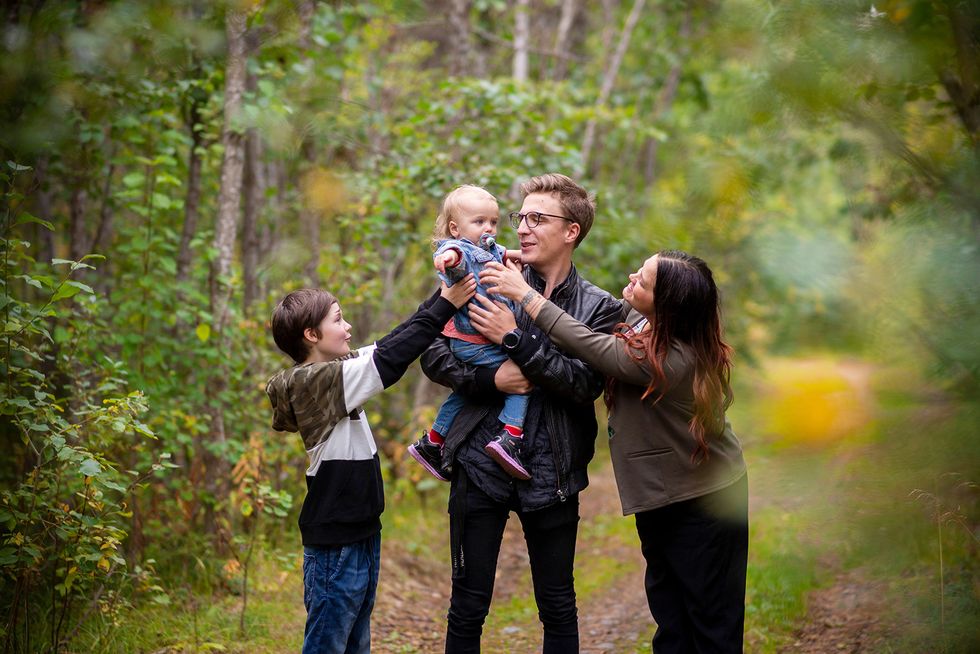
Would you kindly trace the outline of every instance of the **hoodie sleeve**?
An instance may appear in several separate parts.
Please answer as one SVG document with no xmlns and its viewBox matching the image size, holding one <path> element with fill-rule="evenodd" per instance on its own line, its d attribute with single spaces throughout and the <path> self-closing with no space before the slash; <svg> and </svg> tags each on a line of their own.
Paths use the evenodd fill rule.
<svg viewBox="0 0 980 654">
<path fill-rule="evenodd" d="M 286 371 L 280 371 L 266 384 L 266 392 L 272 406 L 273 413 L 272 426 L 275 431 L 295 432 L 299 430 L 296 418 L 288 394 L 286 379 Z"/>
</svg>

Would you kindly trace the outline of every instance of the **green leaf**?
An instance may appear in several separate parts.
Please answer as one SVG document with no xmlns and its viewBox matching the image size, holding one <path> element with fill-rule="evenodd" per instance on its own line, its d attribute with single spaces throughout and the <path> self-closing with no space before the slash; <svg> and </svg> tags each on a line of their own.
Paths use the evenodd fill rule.
<svg viewBox="0 0 980 654">
<path fill-rule="evenodd" d="M 96 460 L 89 458 L 82 462 L 78 470 L 85 476 L 89 477 L 98 475 L 102 469 L 100 464 Z"/>
<path fill-rule="evenodd" d="M 32 223 L 41 225 L 50 231 L 54 231 L 54 227 L 52 223 L 49 222 L 36 217 L 30 214 L 25 213 L 18 218 L 16 225 Z"/>
<path fill-rule="evenodd" d="M 52 297 L 50 302 L 56 302 L 60 300 L 70 298 L 79 293 L 82 289 L 77 286 L 72 285 L 67 282 L 60 287 L 58 289 Z"/>
<path fill-rule="evenodd" d="M 18 559 L 16 555 L 16 549 L 9 547 L 0 548 L 0 566 L 8 566 L 17 563 Z"/>
<path fill-rule="evenodd" d="M 200 323 L 197 327 L 195 331 L 196 335 L 202 343 L 207 342 L 210 336 L 211 332 L 211 328 L 209 324 L 205 323 Z"/>
<path fill-rule="evenodd" d="M 29 166 L 24 166 L 16 163 L 10 160 L 7 160 L 7 164 L 9 168 L 16 172 L 20 172 L 29 170 L 33 169 Z"/>
<path fill-rule="evenodd" d="M 66 285 L 70 285 L 90 295 L 95 293 L 94 289 L 86 284 L 74 280 L 66 281 Z"/>
<path fill-rule="evenodd" d="M 133 172 L 124 176 L 122 180 L 123 184 L 128 188 L 139 188 L 145 181 L 145 176 L 139 172 Z"/>
</svg>

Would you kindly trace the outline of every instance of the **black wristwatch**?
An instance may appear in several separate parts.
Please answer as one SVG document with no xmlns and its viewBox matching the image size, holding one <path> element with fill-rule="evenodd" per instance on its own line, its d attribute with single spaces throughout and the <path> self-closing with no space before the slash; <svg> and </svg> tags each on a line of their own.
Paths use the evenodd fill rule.
<svg viewBox="0 0 980 654">
<path fill-rule="evenodd" d="M 522 332 L 518 327 L 504 334 L 502 341 L 502 347 L 508 351 L 512 351 L 516 349 L 520 342 L 522 334 Z"/>
</svg>

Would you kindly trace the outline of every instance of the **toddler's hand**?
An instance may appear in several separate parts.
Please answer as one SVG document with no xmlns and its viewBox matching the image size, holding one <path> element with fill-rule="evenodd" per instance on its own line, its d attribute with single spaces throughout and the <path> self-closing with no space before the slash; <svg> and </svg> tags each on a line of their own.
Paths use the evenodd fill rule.
<svg viewBox="0 0 980 654">
<path fill-rule="evenodd" d="M 461 280 L 455 283 L 450 287 L 443 282 L 441 288 L 441 296 L 448 300 L 458 309 L 471 299 L 476 292 L 477 282 L 474 275 L 470 274 Z"/>
<path fill-rule="evenodd" d="M 457 265 L 460 257 L 456 251 L 452 250 L 449 250 L 433 258 L 434 267 L 440 272 L 444 274 L 447 267 L 451 268 Z"/>
</svg>

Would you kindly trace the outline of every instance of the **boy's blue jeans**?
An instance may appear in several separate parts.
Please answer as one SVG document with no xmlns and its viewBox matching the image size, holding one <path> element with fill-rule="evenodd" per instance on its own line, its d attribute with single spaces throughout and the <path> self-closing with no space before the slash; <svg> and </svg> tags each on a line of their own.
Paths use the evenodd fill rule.
<svg viewBox="0 0 980 654">
<path fill-rule="evenodd" d="M 450 340 L 450 348 L 456 358 L 465 363 L 483 367 L 498 366 L 507 360 L 507 356 L 500 347 L 494 344 L 476 344 L 454 338 Z M 505 398 L 504 406 L 498 417 L 502 423 L 523 428 L 529 399 L 529 395 L 507 394 Z M 465 404 L 465 397 L 453 392 L 448 397 L 441 406 L 432 427 L 438 434 L 445 435 L 459 411 Z"/>
<path fill-rule="evenodd" d="M 370 620 L 375 601 L 380 562 L 381 539 L 379 533 L 361 541 L 342 546 L 322 548 L 304 547 L 304 601 L 307 611 L 307 617 L 302 654 L 370 654 Z"/>
</svg>

